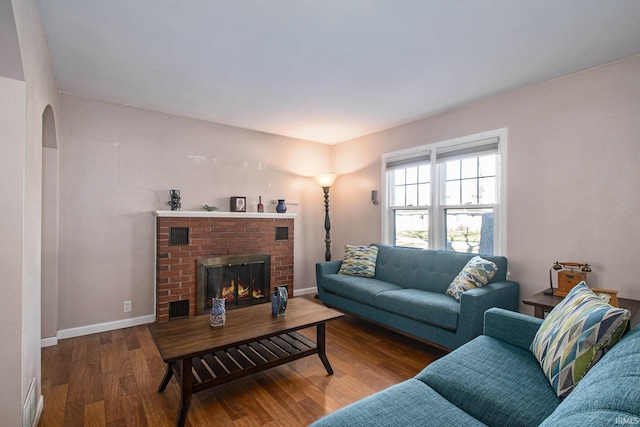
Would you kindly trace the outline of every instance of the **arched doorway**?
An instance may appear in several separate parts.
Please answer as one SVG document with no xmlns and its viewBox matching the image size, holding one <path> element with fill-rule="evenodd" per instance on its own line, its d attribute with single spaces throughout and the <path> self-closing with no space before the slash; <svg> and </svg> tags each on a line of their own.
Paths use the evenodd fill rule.
<svg viewBox="0 0 640 427">
<path fill-rule="evenodd" d="M 58 313 L 58 279 L 59 223 L 59 200 L 58 181 L 59 173 L 57 137 L 54 114 L 51 105 L 47 105 L 43 112 L 42 119 L 42 237 L 41 260 L 42 264 L 41 271 L 41 336 L 44 344 L 53 345 L 57 343 Z"/>
</svg>

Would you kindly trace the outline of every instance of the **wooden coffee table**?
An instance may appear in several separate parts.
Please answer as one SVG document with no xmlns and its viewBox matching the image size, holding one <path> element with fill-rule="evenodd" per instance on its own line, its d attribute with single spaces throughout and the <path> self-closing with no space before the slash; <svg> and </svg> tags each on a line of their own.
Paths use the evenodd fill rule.
<svg viewBox="0 0 640 427">
<path fill-rule="evenodd" d="M 286 316 L 277 318 L 272 316 L 270 304 L 262 304 L 228 311 L 225 326 L 211 328 L 208 315 L 149 325 L 149 330 L 163 360 L 168 366 L 158 389 L 159 393 L 165 389 L 172 376 L 176 377 L 181 389 L 181 397 L 176 426 L 182 427 L 186 420 L 192 394 L 212 387 L 314 354 L 318 355 L 329 375 L 334 374 L 326 355 L 325 335 L 327 321 L 341 317 L 342 313 L 301 298 L 293 298 L 288 301 Z M 296 331 L 316 326 L 316 343 Z"/>
</svg>

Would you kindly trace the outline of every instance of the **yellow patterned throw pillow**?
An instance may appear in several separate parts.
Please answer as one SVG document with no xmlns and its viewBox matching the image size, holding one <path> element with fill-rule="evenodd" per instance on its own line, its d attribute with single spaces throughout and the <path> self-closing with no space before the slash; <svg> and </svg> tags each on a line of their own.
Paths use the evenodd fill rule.
<svg viewBox="0 0 640 427">
<path fill-rule="evenodd" d="M 473 256 L 459 273 L 446 290 L 446 294 L 452 296 L 458 301 L 460 300 L 460 295 L 465 291 L 486 285 L 493 277 L 498 269 L 496 264 L 479 256 Z"/>
<path fill-rule="evenodd" d="M 622 335 L 626 327 L 631 312 L 625 309 L 612 307 L 597 296 L 584 282 L 580 282 L 569 293 L 547 316 L 540 327 L 530 347 L 557 395 L 562 398 L 568 395 L 587 372 L 602 356 L 607 349 L 615 344 Z"/>
<path fill-rule="evenodd" d="M 376 262 L 378 251 L 378 246 L 345 245 L 345 255 L 340 268 L 339 274 L 342 274 L 365 277 L 374 277 L 375 274 Z"/>
</svg>

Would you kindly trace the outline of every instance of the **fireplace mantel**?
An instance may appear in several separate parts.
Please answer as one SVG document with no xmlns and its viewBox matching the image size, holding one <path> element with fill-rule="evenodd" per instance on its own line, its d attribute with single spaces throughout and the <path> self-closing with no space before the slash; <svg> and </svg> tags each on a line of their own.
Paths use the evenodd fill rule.
<svg viewBox="0 0 640 427">
<path fill-rule="evenodd" d="M 286 219 L 294 219 L 298 214 L 263 213 L 251 212 L 232 212 L 210 211 L 181 211 L 159 210 L 153 212 L 154 216 L 159 217 L 197 217 L 220 218 L 246 218 L 269 219 L 277 219 L 281 218 Z"/>
</svg>

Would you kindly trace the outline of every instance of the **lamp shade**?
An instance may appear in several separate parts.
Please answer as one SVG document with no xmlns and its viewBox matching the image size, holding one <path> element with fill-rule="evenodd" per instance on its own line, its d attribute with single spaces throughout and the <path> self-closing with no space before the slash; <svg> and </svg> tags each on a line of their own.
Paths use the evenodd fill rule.
<svg viewBox="0 0 640 427">
<path fill-rule="evenodd" d="M 325 187 L 329 187 L 334 183 L 338 176 L 337 174 L 320 174 L 322 175 L 317 175 L 313 177 L 323 188 Z"/>
</svg>

